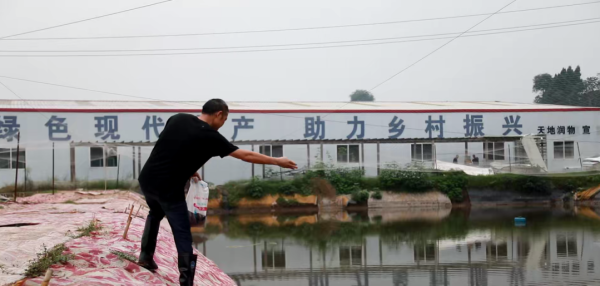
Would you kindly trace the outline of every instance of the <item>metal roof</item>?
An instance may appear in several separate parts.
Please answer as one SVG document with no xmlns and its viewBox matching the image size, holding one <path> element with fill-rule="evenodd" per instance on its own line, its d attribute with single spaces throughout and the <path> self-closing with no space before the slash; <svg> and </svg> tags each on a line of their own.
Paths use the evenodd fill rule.
<svg viewBox="0 0 600 286">
<path fill-rule="evenodd" d="M 251 140 L 231 141 L 237 145 L 302 145 L 309 144 L 313 145 L 324 144 L 370 144 L 381 143 L 385 144 L 394 143 L 435 143 L 478 142 L 492 141 L 503 142 L 512 142 L 517 141 L 526 136 L 531 136 L 541 138 L 546 137 L 542 135 L 523 135 L 521 136 L 494 136 L 472 137 L 442 138 L 400 138 L 396 139 L 386 138 L 364 139 L 329 139 L 317 140 L 305 139 L 283 140 Z M 74 147 L 109 146 L 153 146 L 156 141 L 109 141 L 105 142 L 99 141 L 94 142 L 88 141 L 73 141 L 69 144 Z"/>
<path fill-rule="evenodd" d="M 321 112 L 326 113 L 361 112 L 417 112 L 467 112 L 471 111 L 488 112 L 519 111 L 527 112 L 572 111 L 600 111 L 600 108 L 567 106 L 561 105 L 549 105 L 522 103 L 496 102 L 470 101 L 424 102 L 419 101 L 409 102 L 392 102 L 379 101 L 375 102 L 228 102 L 231 112 L 258 113 L 284 113 L 288 112 L 297 113 Z M 189 101 L 88 101 L 81 100 L 77 101 L 57 100 L 12 100 L 0 99 L 0 111 L 31 112 L 41 111 L 48 112 L 200 112 L 204 102 L 200 101 L 195 102 Z"/>
</svg>

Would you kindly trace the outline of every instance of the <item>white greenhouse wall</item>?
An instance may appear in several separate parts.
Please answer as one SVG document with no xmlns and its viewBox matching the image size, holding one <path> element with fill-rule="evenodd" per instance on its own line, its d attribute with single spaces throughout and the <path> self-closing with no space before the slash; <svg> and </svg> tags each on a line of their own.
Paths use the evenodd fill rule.
<svg viewBox="0 0 600 286">
<path fill-rule="evenodd" d="M 235 119 L 253 119 L 248 128 L 239 128 L 235 140 L 249 140 L 312 139 L 306 118 L 323 121 L 325 126 L 324 139 L 346 139 L 352 132 L 355 118 L 364 123 L 364 133 L 359 123 L 353 139 L 361 137 L 365 139 L 388 138 L 396 133 L 390 125 L 394 115 L 403 120 L 404 129 L 398 138 L 430 138 L 426 129 L 429 116 L 434 120 L 443 117 L 443 138 L 465 137 L 465 115 L 481 115 L 484 136 L 503 136 L 507 131 L 505 118 L 519 116 L 520 134 L 538 134 L 539 127 L 573 127 L 576 134 L 548 134 L 548 141 L 565 140 L 575 142 L 573 159 L 555 159 L 552 144 L 548 148 L 547 159 L 550 172 L 560 172 L 566 167 L 579 166 L 579 153 L 583 159 L 600 153 L 598 133 L 600 129 L 600 111 L 522 112 L 509 110 L 497 112 L 463 112 L 453 111 L 425 113 L 420 112 L 393 113 L 387 112 L 329 113 L 231 113 L 228 121 L 220 131 L 228 139 L 233 139 Z M 102 142 L 103 130 L 97 129 L 97 117 L 116 116 L 119 127 L 114 131 L 115 139 L 108 137 L 106 141 L 155 141 L 162 128 L 159 120 L 155 130 L 144 123 L 152 124 L 155 115 L 164 124 L 173 113 L 131 112 L 101 113 L 75 112 L 1 112 L 0 119 L 6 127 L 7 117 L 16 116 L 18 128 L 13 125 L 12 131 L 19 129 L 21 133 L 20 149 L 25 149 L 29 180 L 38 181 L 50 181 L 52 174 L 52 146 L 54 142 L 54 173 L 57 180 L 71 180 L 69 142 Z M 230 158 L 213 158 L 206 166 L 204 172 L 207 181 L 220 184 L 230 180 L 248 179 L 252 174 L 252 165 Z M 90 166 L 90 149 L 78 146 L 75 150 L 76 180 L 91 180 L 116 179 L 117 167 L 98 168 Z M 132 158 L 132 147 L 118 147 L 120 158 L 119 179 L 131 180 L 139 174 L 138 150 L 141 150 L 141 165 L 146 162 L 152 147 L 135 148 L 135 158 Z M 402 166 L 411 162 L 411 144 L 380 144 L 381 164 L 396 163 Z M 438 160 L 451 162 L 454 156 L 459 155 L 461 164 L 464 159 L 464 143 L 437 143 L 435 152 Z M 377 162 L 376 144 L 364 144 L 364 163 L 347 163 L 346 166 L 364 166 L 367 176 L 376 176 Z M 308 165 L 306 145 L 285 145 L 284 155 L 296 161 L 300 168 Z M 7 128 L 0 131 L 0 148 L 16 148 L 16 137 Z M 324 161 L 337 164 L 337 146 L 324 144 Z M 0 169 L 0 185 L 14 184 L 15 169 Z M 483 143 L 468 143 L 469 156 L 476 153 L 482 162 Z M 320 145 L 310 145 L 310 165 L 314 166 L 320 156 Z M 262 176 L 262 166 L 254 165 L 254 176 Z M 25 172 L 19 171 L 19 180 L 23 181 Z M 433 131 L 431 137 L 441 136 L 441 132 Z M 584 134 L 584 126 L 589 126 L 589 134 Z M 506 143 L 505 148 L 512 149 L 513 143 Z M 514 129 L 506 135 L 517 135 Z M 510 159 L 506 150 L 504 162 Z M 245 149 L 251 149 L 250 145 L 240 145 Z"/>
</svg>

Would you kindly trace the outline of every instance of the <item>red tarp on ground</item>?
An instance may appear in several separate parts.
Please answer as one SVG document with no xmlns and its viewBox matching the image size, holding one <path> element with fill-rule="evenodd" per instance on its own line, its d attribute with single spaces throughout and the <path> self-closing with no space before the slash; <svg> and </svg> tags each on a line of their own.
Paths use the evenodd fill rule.
<svg viewBox="0 0 600 286">
<path fill-rule="evenodd" d="M 35 253 L 40 251 L 43 243 L 49 248 L 64 242 L 70 253 L 74 254 L 75 258 L 64 265 L 56 265 L 52 267 L 54 273 L 50 285 L 178 285 L 177 253 L 170 228 L 166 223 L 162 223 L 155 255 L 155 260 L 159 267 L 156 273 L 152 273 L 131 262 L 121 259 L 111 252 L 118 251 L 130 254 L 137 258 L 140 250 L 140 242 L 145 222 L 145 218 L 134 218 L 128 232 L 128 240 L 122 237 L 128 214 L 123 213 L 127 205 L 138 198 L 115 198 L 105 197 L 107 204 L 50 204 L 8 205 L 0 214 L 0 225 L 19 223 L 40 223 L 38 225 L 15 228 L 0 228 L 0 264 L 5 265 L 5 273 L 0 276 L 0 284 L 4 284 L 21 278 L 28 260 L 35 257 Z M 224 273 L 211 261 L 195 251 L 198 256 L 194 285 L 235 285 L 235 282 Z M 77 234 L 76 229 L 90 222 L 94 216 L 103 228 L 91 237 L 71 239 L 70 235 Z M 42 278 L 22 280 L 20 285 L 41 285 Z M 32 200 L 44 201 L 39 197 Z M 124 208 L 119 212 L 115 211 Z"/>
</svg>

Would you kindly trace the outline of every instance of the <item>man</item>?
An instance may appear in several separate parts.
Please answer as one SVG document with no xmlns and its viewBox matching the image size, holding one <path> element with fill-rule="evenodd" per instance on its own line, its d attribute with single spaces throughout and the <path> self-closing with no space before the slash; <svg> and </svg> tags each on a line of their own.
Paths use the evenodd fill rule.
<svg viewBox="0 0 600 286">
<path fill-rule="evenodd" d="M 477 165 L 475 166 L 479 165 L 479 159 L 474 153 L 473 156 L 473 160 L 472 158 L 473 165 Z"/>
<path fill-rule="evenodd" d="M 453 162 L 454 164 L 458 164 L 459 155 L 455 155 L 457 156 L 453 159 Z"/>
<path fill-rule="evenodd" d="M 185 190 L 186 182 L 192 178 L 201 179 L 196 171 L 211 158 L 217 156 L 223 157 L 230 156 L 250 163 L 276 165 L 284 168 L 297 169 L 296 163 L 286 158 L 274 158 L 246 150 L 239 149 L 222 136 L 217 130 L 224 124 L 227 119 L 229 111 L 227 104 L 221 99 L 211 99 L 202 107 L 202 114 L 198 117 L 187 114 L 178 114 L 169 118 L 140 174 L 139 179 L 140 186 L 150 210 L 146 222 L 141 245 L 141 253 L 139 259 L 139 265 L 152 271 L 158 268 L 153 259 L 157 241 L 157 237 L 161 220 L 166 216 L 172 230 L 178 254 L 178 264 L 181 285 L 193 285 L 193 281 L 197 256 L 193 254 L 192 239 L 187 207 L 185 200 Z"/>
</svg>

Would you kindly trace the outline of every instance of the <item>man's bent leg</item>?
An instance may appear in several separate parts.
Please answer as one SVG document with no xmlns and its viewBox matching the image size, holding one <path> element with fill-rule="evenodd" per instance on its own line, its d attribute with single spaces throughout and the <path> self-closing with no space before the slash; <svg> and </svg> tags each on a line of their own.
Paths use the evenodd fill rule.
<svg viewBox="0 0 600 286">
<path fill-rule="evenodd" d="M 160 223 L 165 215 L 161 205 L 156 198 L 151 195 L 145 194 L 146 201 L 150 209 L 145 225 L 141 245 L 141 251 L 139 259 L 139 264 L 144 267 L 150 270 L 154 270 L 158 268 L 153 259 L 156 247 L 158 233 L 160 228 Z"/>
<path fill-rule="evenodd" d="M 186 201 L 181 201 L 179 202 L 169 203 L 163 202 L 162 205 L 172 230 L 178 254 L 178 265 L 180 273 L 180 285 L 193 285 L 193 281 L 195 272 L 196 260 L 197 256 L 193 254 L 191 229 Z"/>
</svg>

